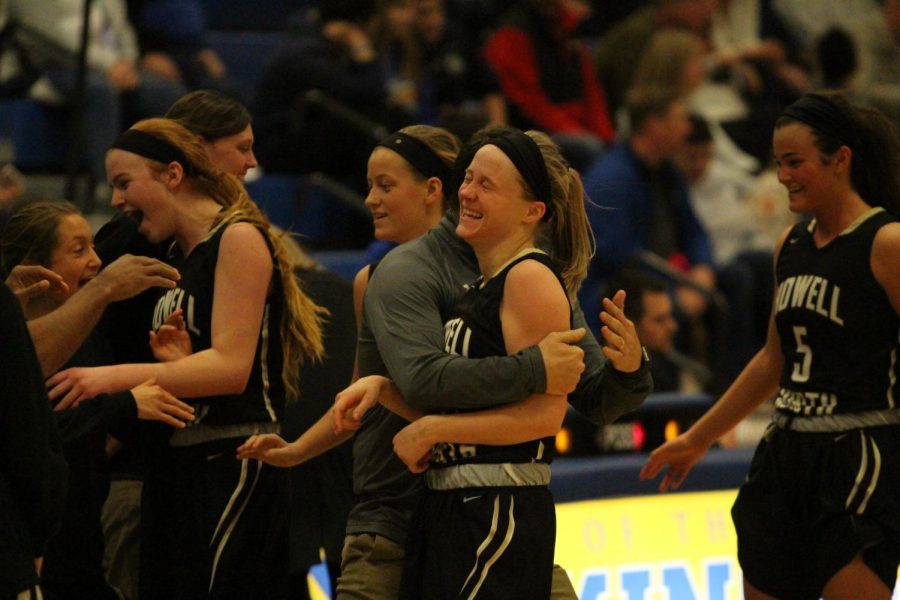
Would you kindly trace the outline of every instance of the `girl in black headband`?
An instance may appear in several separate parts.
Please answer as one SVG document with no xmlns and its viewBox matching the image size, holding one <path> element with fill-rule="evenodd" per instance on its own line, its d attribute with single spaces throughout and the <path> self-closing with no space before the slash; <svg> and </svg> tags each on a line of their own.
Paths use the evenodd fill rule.
<svg viewBox="0 0 900 600">
<path fill-rule="evenodd" d="M 140 222 L 139 232 L 154 243 L 174 237 L 172 260 L 182 274 L 176 288 L 160 294 L 149 329 L 156 329 L 181 308 L 191 344 L 183 356 L 164 363 L 130 364 L 64 371 L 49 379 L 50 395 L 67 405 L 102 392 L 115 392 L 151 380 L 194 407 L 196 418 L 191 427 L 176 431 L 157 452 L 144 484 L 140 595 L 144 598 L 205 597 L 280 597 L 286 584 L 286 474 L 250 460 L 234 461 L 235 448 L 251 433 L 277 430 L 286 400 L 297 396 L 299 361 L 314 360 L 322 356 L 321 311 L 298 287 L 281 244 L 237 178 L 218 169 L 196 135 L 171 119 L 153 119 L 137 123 L 119 138 L 107 155 L 107 175 L 113 187 L 113 206 Z"/>
<path fill-rule="evenodd" d="M 446 183 L 459 149 L 459 141 L 453 134 L 441 128 L 425 125 L 412 125 L 393 133 L 378 144 L 369 157 L 367 169 L 369 191 L 365 203 L 372 212 L 376 239 L 402 244 L 419 237 L 439 222 L 445 208 Z M 378 531 L 350 531 L 345 539 L 338 593 L 352 593 L 362 580 L 366 589 L 380 597 L 396 596 L 396 583 L 399 579 L 403 561 L 391 560 L 403 552 L 402 544 L 380 535 L 376 547 L 371 541 Z M 239 449 L 239 457 L 259 459 L 269 464 L 284 467 L 297 465 L 350 438 L 349 433 L 335 434 L 330 411 L 300 437 L 289 443 L 275 433 L 251 436 Z M 376 261 L 360 270 L 354 279 L 353 290 L 357 322 L 361 323 L 362 301 L 371 276 L 377 266 Z M 391 439 L 387 437 L 379 442 L 389 446 Z"/>
<path fill-rule="evenodd" d="M 475 413 L 463 411 L 464 398 L 452 413 L 421 416 L 395 398 L 386 401 L 391 409 L 414 421 L 394 438 L 395 451 L 413 472 L 424 471 L 428 491 L 414 517 L 406 552 L 400 598 L 546 598 L 550 595 L 555 535 L 553 501 L 547 486 L 554 439 L 566 409 L 566 397 L 539 395 L 512 405 Z M 448 353 L 477 358 L 515 353 L 549 333 L 570 328 L 571 301 L 584 274 L 592 248 L 580 178 L 563 160 L 557 148 L 544 133 L 503 130 L 491 134 L 473 156 L 460 191 L 460 219 L 457 234 L 473 247 L 482 273 L 448 309 L 445 322 L 445 349 Z M 537 249 L 538 240 L 546 237 L 550 254 Z"/>
<path fill-rule="evenodd" d="M 890 122 L 878 111 L 851 105 L 839 94 L 807 94 L 786 109 L 776 124 L 773 145 L 779 180 L 787 188 L 791 210 L 812 215 L 812 220 L 786 229 L 775 249 L 776 292 L 767 342 L 710 412 L 685 433 L 654 451 L 640 476 L 650 478 L 667 467 L 660 489 L 676 488 L 710 445 L 766 400 L 775 397 L 776 414 L 754 456 L 749 475 L 732 509 L 746 598 L 890 598 L 900 562 L 900 271 L 900 222 L 900 145 Z"/>
<path fill-rule="evenodd" d="M 401 244 L 416 238 L 438 223 L 445 209 L 445 196 L 452 166 L 459 150 L 459 142 L 454 135 L 443 129 L 426 125 L 412 125 L 391 134 L 377 145 L 369 157 L 367 168 L 367 180 L 369 191 L 366 198 L 366 205 L 372 213 L 375 238 Z"/>
</svg>

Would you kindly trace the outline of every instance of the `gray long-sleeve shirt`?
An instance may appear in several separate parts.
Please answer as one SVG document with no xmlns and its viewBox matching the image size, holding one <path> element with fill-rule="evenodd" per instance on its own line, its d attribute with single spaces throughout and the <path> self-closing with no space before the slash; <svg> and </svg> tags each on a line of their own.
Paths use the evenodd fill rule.
<svg viewBox="0 0 900 600">
<path fill-rule="evenodd" d="M 448 216 L 436 227 L 418 239 L 396 248 L 379 263 L 366 292 L 359 343 L 360 376 L 379 374 L 391 377 L 410 406 L 426 412 L 437 412 L 450 407 L 484 408 L 517 401 L 546 390 L 546 374 L 539 349 L 533 346 L 515 355 L 473 359 L 444 353 L 443 316 L 462 293 L 464 285 L 478 277 L 478 265 L 472 249 L 455 235 L 455 224 Z M 354 440 L 354 489 L 357 499 L 348 521 L 347 534 L 371 533 L 384 536 L 402 544 L 405 540 L 410 518 L 422 489 L 422 484 L 393 453 L 392 437 L 408 423 L 379 405 L 368 412 Z M 608 423 L 639 406 L 653 387 L 647 368 L 628 375 L 618 372 L 607 362 L 596 340 L 588 333 L 579 344 L 584 349 L 586 369 L 577 389 L 569 396 L 570 404 L 597 424 Z M 584 315 L 575 307 L 575 327 L 584 326 Z"/>
</svg>

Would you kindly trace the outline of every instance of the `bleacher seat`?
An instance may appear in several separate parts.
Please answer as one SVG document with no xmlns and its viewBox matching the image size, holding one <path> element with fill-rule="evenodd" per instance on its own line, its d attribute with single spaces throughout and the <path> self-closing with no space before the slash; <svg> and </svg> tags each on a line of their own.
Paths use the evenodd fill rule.
<svg viewBox="0 0 900 600">
<path fill-rule="evenodd" d="M 328 269 L 351 282 L 360 269 L 367 264 L 365 250 L 329 250 L 325 251 L 314 252 L 312 255 L 314 259 Z"/>
<path fill-rule="evenodd" d="M 206 38 L 209 46 L 216 51 L 226 66 L 229 73 L 241 87 L 244 95 L 248 98 L 252 94 L 262 73 L 263 68 L 273 51 L 287 40 L 288 34 L 283 32 L 269 31 L 208 31 Z"/>
<path fill-rule="evenodd" d="M 257 180 L 245 183 L 251 197 L 266 214 L 270 221 L 281 228 L 298 234 L 303 245 L 310 248 L 341 247 L 341 242 L 349 242 L 347 237 L 352 228 L 352 221 L 359 219 L 356 210 L 331 196 L 326 190 L 311 182 L 310 178 L 296 175 L 267 173 Z"/>
</svg>

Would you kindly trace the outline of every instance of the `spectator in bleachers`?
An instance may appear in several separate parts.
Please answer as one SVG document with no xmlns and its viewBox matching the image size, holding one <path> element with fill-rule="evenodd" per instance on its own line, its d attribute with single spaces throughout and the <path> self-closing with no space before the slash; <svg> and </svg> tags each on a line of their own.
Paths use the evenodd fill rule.
<svg viewBox="0 0 900 600">
<path fill-rule="evenodd" d="M 723 264 L 732 260 L 745 250 L 770 250 L 769 240 L 756 225 L 758 220 L 747 200 L 755 186 L 755 179 L 745 172 L 731 166 L 715 157 L 713 147 L 714 142 L 710 128 L 703 118 L 693 114 L 689 116 L 691 127 L 685 146 L 674 158 L 674 162 L 689 183 L 692 205 L 710 237 L 715 261 Z"/>
<path fill-rule="evenodd" d="M 703 38 L 687 29 L 665 28 L 654 33 L 643 50 L 636 67 L 632 82 L 633 87 L 645 85 L 661 85 L 676 88 L 686 97 L 702 85 L 707 76 L 707 48 Z"/>
<path fill-rule="evenodd" d="M 710 129 L 702 118 L 691 116 L 691 130 L 685 146 L 675 157 L 675 163 L 688 181 L 692 206 L 710 238 L 715 262 L 718 286 L 729 301 L 724 323 L 713 329 L 716 336 L 713 346 L 720 349 L 711 355 L 711 363 L 727 382 L 733 379 L 761 346 L 765 339 L 773 289 L 772 274 L 772 240 L 760 223 L 760 215 L 750 201 L 757 184 L 756 178 L 713 157 L 713 139 Z"/>
<path fill-rule="evenodd" d="M 136 29 L 141 53 L 140 64 L 142 69 L 170 81 L 181 82 L 189 89 L 215 89 L 232 95 L 242 93 L 229 77 L 226 66 L 218 55 L 205 40 L 207 26 L 203 3 L 198 0 L 129 0 L 129 6 Z"/>
<path fill-rule="evenodd" d="M 364 167 L 368 153 L 384 132 L 379 128 L 398 120 L 405 122 L 409 115 L 390 111 L 387 103 L 389 95 L 386 75 L 374 45 L 376 16 L 374 0 L 323 0 L 319 7 L 320 17 L 313 32 L 296 32 L 288 43 L 275 52 L 273 59 L 264 67 L 253 108 L 258 139 L 257 153 L 263 168 L 269 171 L 304 173 L 320 171 L 350 185 L 360 191 L 364 190 Z M 324 95 L 320 102 L 305 95 L 315 89 Z"/>
<path fill-rule="evenodd" d="M 80 132 L 91 174 L 97 183 L 105 179 L 104 157 L 109 146 L 126 124 L 138 118 L 161 115 L 187 89 L 180 83 L 166 80 L 140 68 L 138 48 L 134 29 L 128 20 L 124 0 L 96 0 L 92 3 L 89 21 L 87 55 L 87 75 Z M 29 55 L 49 84 L 43 88 L 37 99 L 59 104 L 70 102 L 76 88 L 77 68 L 84 14 L 84 2 L 80 0 L 8 0 L 10 16 L 20 27 L 20 37 L 26 45 Z"/>
<path fill-rule="evenodd" d="M 633 88 L 628 94 L 626 109 L 630 124 L 630 134 L 614 146 L 594 163 L 585 176 L 585 191 L 594 202 L 588 204 L 588 214 L 597 242 L 597 251 L 592 262 L 591 272 L 580 296 L 586 314 L 589 318 L 599 312 L 599 291 L 603 280 L 615 274 L 641 251 L 653 252 L 681 271 L 695 283 L 709 290 L 715 289 L 714 261 L 709 239 L 691 206 L 687 183 L 671 162 L 683 147 L 690 128 L 684 99 L 678 89 L 654 86 Z M 698 318 L 707 311 L 708 299 L 691 288 L 680 286 L 676 293 L 679 311 L 688 318 Z M 589 323 L 596 332 L 597 320 Z"/>
<path fill-rule="evenodd" d="M 834 28 L 840 28 L 852 40 L 857 56 L 858 65 L 848 86 L 838 88 L 846 91 L 855 101 L 874 106 L 883 111 L 896 125 L 900 125 L 900 44 L 900 4 L 895 0 L 824 0 L 813 2 L 806 0 L 771 0 L 777 15 L 788 25 L 811 62 L 826 35 Z M 836 59 L 837 63 L 819 65 L 823 73 L 832 69 L 840 70 L 847 58 L 846 41 L 844 54 L 819 54 L 819 58 Z"/>
<path fill-rule="evenodd" d="M 855 89 L 859 71 L 858 48 L 853 38 L 843 27 L 835 26 L 826 31 L 818 40 L 815 46 L 815 63 L 818 87 L 825 89 L 841 90 L 852 93 Z"/>
<path fill-rule="evenodd" d="M 0 164 L 0 233 L 1 233 L 10 215 L 13 203 L 22 195 L 25 190 L 25 184 L 24 177 L 12 163 Z"/>
<path fill-rule="evenodd" d="M 655 32 L 665 28 L 686 29 L 705 39 L 711 25 L 712 14 L 718 0 L 652 0 L 648 5 L 634 12 L 608 30 L 597 42 L 595 57 L 598 76 L 605 90 L 610 110 L 615 111 L 624 104 L 626 91 L 632 86 L 634 72 L 647 45 Z"/>
<path fill-rule="evenodd" d="M 385 74 L 388 91 L 388 103 L 397 107 L 409 114 L 413 121 L 420 121 L 423 116 L 420 112 L 422 87 L 425 75 L 422 58 L 422 50 L 415 33 L 416 8 L 414 0 L 376 0 L 376 13 L 373 40 L 375 50 Z"/>
<path fill-rule="evenodd" d="M 782 110 L 810 87 L 811 79 L 808 67 L 800 65 L 794 51 L 797 43 L 765 1 L 756 0 L 721 0 L 713 15 L 709 38 L 711 70 L 714 79 L 732 86 L 739 93 L 744 114 L 728 120 L 720 119 L 721 125 L 738 146 L 758 160 L 760 164 L 766 164 L 771 154 L 771 141 L 762 132 L 770 131 Z"/>
<path fill-rule="evenodd" d="M 483 50 L 484 58 L 497 76 L 510 108 L 510 122 L 525 129 L 533 128 L 542 130 L 551 135 L 573 167 L 582 172 L 615 139 L 615 132 L 602 88 L 586 45 L 575 37 L 574 29 L 590 8 L 583 0 L 527 0 L 511 8 L 501 19 L 500 27 L 486 40 Z"/>
<path fill-rule="evenodd" d="M 650 358 L 650 370 L 653 380 L 654 392 L 695 392 L 706 389 L 712 382 L 712 373 L 703 364 L 688 357 L 675 348 L 675 339 L 679 324 L 675 318 L 668 284 L 658 277 L 636 270 L 627 269 L 620 272 L 609 284 L 607 289 L 611 291 L 624 290 L 626 295 L 625 314 L 634 324 L 640 342 L 646 349 Z"/>
<path fill-rule="evenodd" d="M 421 110 L 429 111 L 422 122 L 434 122 L 441 117 L 448 118 L 451 111 L 459 115 L 473 114 L 480 124 L 473 131 L 488 123 L 499 126 L 505 125 L 507 121 L 507 106 L 496 78 L 486 65 L 477 50 L 465 44 L 466 39 L 460 29 L 460 23 L 451 20 L 448 16 L 444 0 L 416 0 L 416 24 L 417 36 L 421 44 L 427 89 L 420 96 Z"/>
<path fill-rule="evenodd" d="M 745 114 L 745 104 L 736 89 L 726 83 L 710 81 L 708 64 L 710 56 L 707 45 L 701 36 L 687 29 L 666 27 L 653 34 L 641 55 L 633 77 L 633 86 L 656 85 L 677 87 L 684 95 L 689 108 L 707 118 L 712 124 L 716 155 L 727 162 L 749 171 L 758 168 L 758 161 L 738 148 L 717 122 Z M 624 111 L 619 109 L 620 130 L 628 125 L 622 115 Z"/>
</svg>

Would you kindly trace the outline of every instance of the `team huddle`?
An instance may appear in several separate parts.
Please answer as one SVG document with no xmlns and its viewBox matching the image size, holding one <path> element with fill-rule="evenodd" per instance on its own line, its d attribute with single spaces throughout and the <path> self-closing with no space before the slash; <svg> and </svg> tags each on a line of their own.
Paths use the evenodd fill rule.
<svg viewBox="0 0 900 600">
<path fill-rule="evenodd" d="M 288 469 L 352 440 L 354 502 L 347 520 L 336 598 L 576 599 L 563 565 L 554 564 L 555 512 L 549 485 L 556 436 L 569 405 L 600 426 L 640 406 L 652 388 L 648 365 L 622 291 L 602 300 L 600 342 L 592 336 L 576 299 L 594 248 L 582 181 L 548 134 L 505 127 L 482 129 L 463 144 L 444 128 L 409 126 L 383 139 L 369 156 L 367 175 L 375 236 L 399 246 L 358 273 L 353 285 L 358 330 L 355 375 L 333 406 L 295 440 L 283 438 L 281 426 L 288 403 L 304 401 L 300 364 L 326 360 L 322 328 L 331 315 L 308 296 L 288 255 L 292 241 L 272 226 L 241 185 L 247 162 L 217 161 L 199 124 L 239 114 L 227 137 L 249 133 L 250 118 L 238 103 L 209 92 L 194 92 L 177 103 L 166 117 L 137 122 L 105 154 L 113 206 L 120 213 L 94 237 L 84 217 L 67 202 L 34 202 L 15 212 L 0 235 L 0 265 L 17 298 L 4 291 L 4 354 L 34 359 L 3 380 L 34 405 L 29 460 L 38 464 L 18 488 L 27 500 L 24 550 L 0 540 L 0 551 L 21 574 L 15 598 L 116 598 L 103 573 L 104 535 L 99 517 L 109 489 L 110 438 L 120 452 L 136 451 L 143 459 L 137 588 L 141 599 L 288 598 L 288 514 L 304 490 L 289 490 Z M 889 598 L 900 562 L 900 226 L 900 145 L 883 116 L 834 94 L 806 94 L 786 109 L 774 128 L 773 147 L 780 181 L 788 190 L 791 210 L 811 217 L 784 231 L 774 252 L 775 293 L 766 342 L 709 412 L 684 433 L 653 451 L 639 477 L 663 475 L 660 490 L 677 488 L 710 446 L 767 399 L 775 398 L 776 415 L 761 441 L 733 509 L 746 598 Z M 65 504 L 53 504 L 65 484 Z"/>
</svg>

